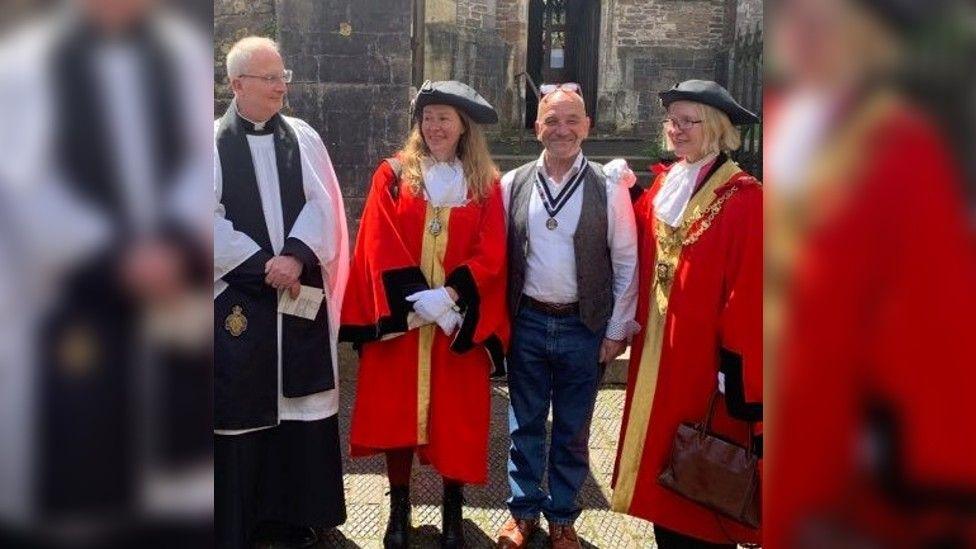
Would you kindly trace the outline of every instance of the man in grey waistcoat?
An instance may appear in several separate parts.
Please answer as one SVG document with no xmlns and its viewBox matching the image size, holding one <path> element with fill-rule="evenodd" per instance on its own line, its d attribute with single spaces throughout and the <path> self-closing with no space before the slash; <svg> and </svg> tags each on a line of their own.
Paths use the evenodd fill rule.
<svg viewBox="0 0 976 549">
<path fill-rule="evenodd" d="M 508 468 L 511 496 L 507 502 L 512 515 L 498 534 L 500 547 L 523 547 L 537 526 L 540 513 L 546 515 L 552 547 L 581 547 L 573 525 L 581 510 L 576 499 L 589 472 L 588 449 L 589 431 L 599 383 L 605 364 L 619 355 L 639 326 L 635 323 L 637 246 L 634 217 L 627 185 L 635 177 L 621 160 L 604 166 L 587 160 L 580 147 L 591 126 L 578 85 L 545 86 L 534 128 L 544 149 L 540 158 L 504 175 L 502 183 L 508 222 L 509 278 L 509 307 L 513 324 L 508 377 L 510 396 L 509 422 L 511 444 Z M 546 454 L 546 423 L 551 405 L 553 415 L 551 444 Z M 542 477 L 548 466 L 548 495 L 542 490 Z"/>
</svg>

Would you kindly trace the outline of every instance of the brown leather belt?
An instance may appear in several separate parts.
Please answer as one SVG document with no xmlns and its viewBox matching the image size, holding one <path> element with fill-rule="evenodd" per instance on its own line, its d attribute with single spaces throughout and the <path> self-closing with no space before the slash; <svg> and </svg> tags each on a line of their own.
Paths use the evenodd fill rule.
<svg viewBox="0 0 976 549">
<path fill-rule="evenodd" d="M 523 294 L 522 299 L 524 306 L 551 316 L 562 317 L 574 316 L 579 314 L 579 302 L 565 303 L 549 303 L 540 301 Z"/>
</svg>

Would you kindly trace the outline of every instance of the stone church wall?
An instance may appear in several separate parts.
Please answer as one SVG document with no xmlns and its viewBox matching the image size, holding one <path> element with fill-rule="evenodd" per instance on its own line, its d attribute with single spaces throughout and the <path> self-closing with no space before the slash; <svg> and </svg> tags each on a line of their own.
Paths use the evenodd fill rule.
<svg viewBox="0 0 976 549">
<path fill-rule="evenodd" d="M 220 67 L 232 42 L 248 34 L 260 34 L 275 38 L 280 42 L 286 66 L 294 70 L 295 79 L 289 88 L 289 108 L 285 111 L 305 119 L 320 133 L 330 152 L 343 193 L 351 230 L 354 235 L 373 172 L 380 161 L 394 153 L 400 146 L 409 128 L 408 110 L 411 93 L 410 0 L 358 0 L 354 3 L 343 0 L 215 0 L 215 71 L 219 83 L 226 80 Z M 217 109 L 230 98 L 223 89 L 219 95 Z"/>
</svg>

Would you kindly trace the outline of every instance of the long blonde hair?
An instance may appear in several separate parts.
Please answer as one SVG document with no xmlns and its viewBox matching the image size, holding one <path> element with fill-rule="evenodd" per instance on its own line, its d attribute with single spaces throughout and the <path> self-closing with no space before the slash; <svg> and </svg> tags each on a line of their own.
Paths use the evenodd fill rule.
<svg viewBox="0 0 976 549">
<path fill-rule="evenodd" d="M 494 183 L 499 176 L 499 172 L 490 155 L 484 134 L 479 125 L 475 123 L 460 109 L 454 108 L 461 120 L 464 128 L 457 145 L 457 154 L 462 164 L 469 195 L 477 201 L 480 201 L 488 196 Z M 429 157 L 431 153 L 424 140 L 421 130 L 421 124 L 418 119 L 411 130 L 399 154 L 403 167 L 401 178 L 408 183 L 411 191 L 416 195 L 422 194 L 421 185 L 423 178 L 421 163 L 422 158 Z"/>
</svg>

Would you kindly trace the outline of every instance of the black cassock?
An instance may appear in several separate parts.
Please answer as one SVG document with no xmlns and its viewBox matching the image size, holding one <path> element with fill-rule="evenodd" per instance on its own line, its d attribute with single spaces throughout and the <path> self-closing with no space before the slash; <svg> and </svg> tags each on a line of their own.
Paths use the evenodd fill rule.
<svg viewBox="0 0 976 549">
<path fill-rule="evenodd" d="M 309 244 L 293 231 L 307 207 L 313 207 L 307 196 L 302 170 L 316 170 L 314 163 L 304 162 L 305 147 L 323 147 L 319 141 L 300 138 L 295 129 L 303 123 L 277 115 L 259 129 L 238 115 L 234 104 L 215 125 L 215 143 L 221 181 L 219 195 L 220 214 L 215 220 L 215 257 L 240 257 L 215 283 L 224 285 L 214 299 L 215 407 L 215 509 L 218 546 L 235 547 L 243 545 L 258 523 L 269 520 L 328 529 L 346 521 L 338 433 L 338 415 L 333 411 L 328 417 L 297 421 L 281 408 L 286 399 L 315 399 L 336 390 L 332 333 L 327 302 L 323 302 L 314 320 L 277 314 L 278 291 L 265 284 L 264 264 L 275 255 L 288 254 L 303 262 L 301 284 L 318 288 L 328 288 L 319 259 Z M 273 139 L 282 226 L 269 227 L 248 135 Z M 231 251 L 216 249 L 233 239 L 239 245 Z M 270 231 L 279 231 L 280 249 L 276 250 Z M 345 234 L 333 234 L 335 248 L 345 240 Z M 223 262 L 215 259 L 215 267 L 220 274 Z M 302 124 L 303 136 L 312 131 Z"/>
</svg>

